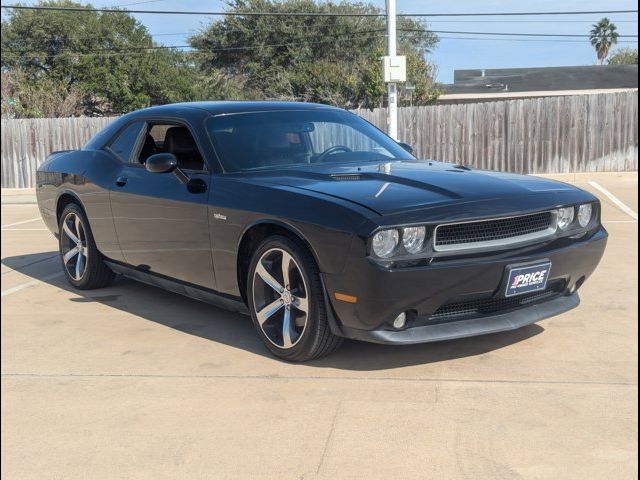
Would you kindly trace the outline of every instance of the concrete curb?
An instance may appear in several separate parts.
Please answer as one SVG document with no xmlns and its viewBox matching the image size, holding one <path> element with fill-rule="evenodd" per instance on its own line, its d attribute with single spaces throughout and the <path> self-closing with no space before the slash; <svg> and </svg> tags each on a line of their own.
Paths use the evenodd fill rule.
<svg viewBox="0 0 640 480">
<path fill-rule="evenodd" d="M 1 193 L 1 205 L 12 204 L 33 204 L 37 203 L 37 197 L 36 199 L 35 189 L 31 188 L 2 188 Z"/>
<path fill-rule="evenodd" d="M 8 198 L 2 197 L 1 204 L 4 205 L 23 205 L 36 204 L 37 202 L 35 197 L 24 196 L 26 197 L 14 198 Z"/>
</svg>

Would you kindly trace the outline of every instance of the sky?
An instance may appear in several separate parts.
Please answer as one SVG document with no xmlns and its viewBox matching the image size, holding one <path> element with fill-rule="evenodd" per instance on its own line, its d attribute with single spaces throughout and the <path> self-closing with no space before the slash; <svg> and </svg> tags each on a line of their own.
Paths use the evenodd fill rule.
<svg viewBox="0 0 640 480">
<path fill-rule="evenodd" d="M 452 83 L 454 70 L 466 69 L 534 67 L 576 65 L 592 65 L 596 63 L 595 51 L 586 38 L 567 41 L 527 38 L 526 42 L 506 37 L 468 40 L 471 35 L 453 34 L 441 34 L 439 43 L 428 59 L 437 67 L 437 81 L 445 83 Z M 637 9 L 637 2 L 630 0 L 539 0 L 534 2 L 518 0 L 456 0 L 448 2 L 436 2 L 429 0 L 397 0 L 397 13 L 454 13 L 610 10 L 626 10 Z M 605 15 L 568 15 L 548 17 L 461 17 L 435 18 L 427 23 L 432 30 L 566 34 L 588 34 L 592 24 Z M 198 31 L 215 17 L 135 14 L 139 21 L 147 27 L 157 43 L 169 45 L 184 45 L 189 34 Z M 131 9 L 158 10 L 202 10 L 217 11 L 226 9 L 222 0 L 199 1 L 177 0 L 92 0 L 92 4 L 97 7 L 127 6 Z M 609 15 L 621 35 L 637 35 L 637 13 Z M 618 47 L 637 47 L 637 39 L 622 39 L 631 43 L 619 43 Z M 369 0 L 373 4 L 384 9 L 385 0 Z M 11 5 L 16 0 L 0 0 L 1 5 Z M 36 4 L 35 0 L 22 0 L 22 4 Z M 2 18 L 7 15 L 3 9 Z"/>
</svg>

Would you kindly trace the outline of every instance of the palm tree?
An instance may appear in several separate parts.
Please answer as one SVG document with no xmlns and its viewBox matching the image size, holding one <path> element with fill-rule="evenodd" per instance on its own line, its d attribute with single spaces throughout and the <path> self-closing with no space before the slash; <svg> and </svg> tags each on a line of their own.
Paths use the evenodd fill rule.
<svg viewBox="0 0 640 480">
<path fill-rule="evenodd" d="M 590 32 L 590 39 L 591 45 L 595 48 L 599 64 L 603 64 L 609 53 L 611 46 L 617 43 L 619 35 L 616 30 L 618 29 L 615 24 L 611 23 L 609 19 L 605 17 L 597 23 L 593 25 L 593 28 Z"/>
</svg>

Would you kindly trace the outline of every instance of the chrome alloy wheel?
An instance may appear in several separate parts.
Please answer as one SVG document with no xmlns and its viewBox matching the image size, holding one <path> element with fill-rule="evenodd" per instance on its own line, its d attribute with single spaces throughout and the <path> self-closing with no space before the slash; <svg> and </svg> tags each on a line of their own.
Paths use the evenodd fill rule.
<svg viewBox="0 0 640 480">
<path fill-rule="evenodd" d="M 256 266 L 253 278 L 253 303 L 256 316 L 259 326 L 268 340 L 279 348 L 291 348 L 300 340 L 308 322 L 309 314 L 309 306 L 308 289 L 299 265 L 289 253 L 279 248 L 274 248 L 265 252 L 259 260 Z"/>
<path fill-rule="evenodd" d="M 64 267 L 71 278 L 76 281 L 80 281 L 86 271 L 87 265 L 88 251 L 86 234 L 84 226 L 80 217 L 76 213 L 70 212 L 64 219 L 62 223 L 61 240 L 61 254 Z"/>
</svg>

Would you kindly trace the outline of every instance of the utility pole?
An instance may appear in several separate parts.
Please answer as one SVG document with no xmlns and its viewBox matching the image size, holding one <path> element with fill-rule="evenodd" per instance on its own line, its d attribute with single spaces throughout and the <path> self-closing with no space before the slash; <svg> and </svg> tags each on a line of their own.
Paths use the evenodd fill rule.
<svg viewBox="0 0 640 480">
<path fill-rule="evenodd" d="M 398 117 L 397 102 L 398 98 L 397 85 L 394 81 L 389 81 L 388 85 L 388 133 L 393 139 L 398 140 Z M 396 39 L 396 0 L 386 0 L 387 28 L 388 51 L 387 55 L 392 59 L 397 56 Z"/>
<path fill-rule="evenodd" d="M 396 0 L 386 0 L 386 4 L 388 52 L 383 64 L 384 80 L 387 84 L 388 88 L 388 135 L 398 141 L 398 90 L 397 83 L 401 83 L 406 81 L 406 57 L 397 55 L 396 38 Z"/>
</svg>

